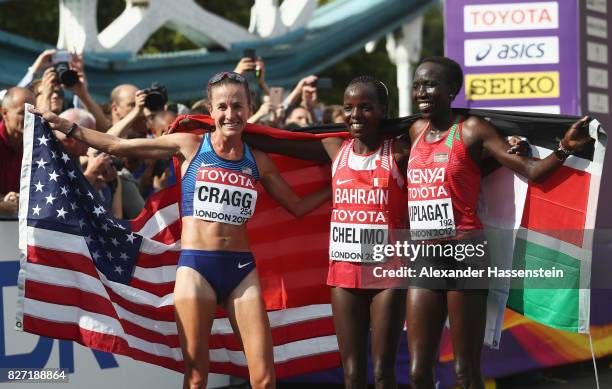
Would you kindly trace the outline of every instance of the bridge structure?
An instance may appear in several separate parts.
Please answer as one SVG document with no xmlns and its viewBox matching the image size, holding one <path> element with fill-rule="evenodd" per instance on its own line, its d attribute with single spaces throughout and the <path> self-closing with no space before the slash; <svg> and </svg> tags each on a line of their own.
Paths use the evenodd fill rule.
<svg viewBox="0 0 612 389">
<path fill-rule="evenodd" d="M 266 62 L 267 80 L 270 85 L 290 87 L 307 74 L 316 74 L 360 49 L 373 50 L 377 41 L 386 38 L 386 47 L 391 60 L 397 67 L 400 115 L 410 114 L 411 64 L 419 60 L 423 15 L 431 6 L 439 4 L 437 0 L 335 0 L 320 6 L 317 0 L 286 0 L 279 4 L 279 0 L 255 0 L 251 10 L 251 21 L 248 29 L 226 20 L 205 10 L 192 0 L 126 0 L 126 7 L 122 14 L 102 31 L 98 31 L 96 20 L 97 0 L 59 0 L 60 12 L 60 25 L 57 47 L 84 52 L 90 92 L 97 100 L 107 100 L 112 88 L 121 83 L 131 83 L 145 88 L 154 80 L 167 86 L 173 100 L 201 99 L 207 78 L 216 72 L 233 68 L 242 55 L 245 48 L 253 48 Z M 50 46 L 0 30 L 0 86 L 16 85 L 39 53 Z M 180 32 L 201 48 L 195 50 L 148 55 L 137 55 L 138 51 L 152 34 L 163 26 Z"/>
</svg>

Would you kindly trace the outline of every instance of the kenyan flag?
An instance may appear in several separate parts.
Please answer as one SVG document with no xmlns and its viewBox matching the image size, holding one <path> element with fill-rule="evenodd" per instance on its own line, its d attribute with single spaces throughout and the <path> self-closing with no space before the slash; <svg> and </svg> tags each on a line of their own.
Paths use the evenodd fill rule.
<svg viewBox="0 0 612 389">
<path fill-rule="evenodd" d="M 502 323 L 504 299 L 507 295 L 507 306 L 527 317 L 549 326 L 568 331 L 584 333 L 589 332 L 591 260 L 598 196 L 607 137 L 596 120 L 592 120 L 589 127 L 590 133 L 595 140 L 593 147 L 567 159 L 564 165 L 541 183 L 529 182 L 505 168 L 499 168 L 483 179 L 481 204 L 479 211 L 486 226 L 505 229 L 501 241 L 492 239 L 490 248 L 495 261 L 504 263 L 506 268 L 516 270 L 534 270 L 541 269 L 563 271 L 563 277 L 515 278 L 509 280 L 491 279 L 495 286 L 490 295 L 489 320 L 486 340 L 497 348 Z M 524 113 L 473 110 L 469 113 L 486 117 L 504 134 L 517 134 L 527 136 L 532 146 L 532 156 L 537 159 L 543 159 L 551 153 L 568 127 L 579 118 Z"/>
</svg>

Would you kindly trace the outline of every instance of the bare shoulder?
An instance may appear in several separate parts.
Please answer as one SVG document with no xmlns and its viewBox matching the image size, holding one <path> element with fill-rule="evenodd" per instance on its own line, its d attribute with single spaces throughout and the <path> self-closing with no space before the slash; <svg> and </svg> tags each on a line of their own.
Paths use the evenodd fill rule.
<svg viewBox="0 0 612 389">
<path fill-rule="evenodd" d="M 465 129 L 474 130 L 478 130 L 482 129 L 486 130 L 495 128 L 488 122 L 488 121 L 478 116 L 471 115 L 466 118 L 463 122 L 463 128 Z"/>
<path fill-rule="evenodd" d="M 168 142 L 168 146 L 174 147 L 178 147 L 179 151 L 183 158 L 189 160 L 197 153 L 202 137 L 203 136 L 191 133 L 174 133 L 172 134 L 167 134 L 162 136 L 156 139 Z"/>
<path fill-rule="evenodd" d="M 408 130 L 411 140 L 414 140 L 418 134 L 422 132 L 427 126 L 428 125 L 428 121 L 424 119 L 420 118 L 422 119 L 417 119 L 410 127 Z"/>
<path fill-rule="evenodd" d="M 322 138 L 321 141 L 324 145 L 331 145 L 339 147 L 341 146 L 344 140 L 344 138 L 340 137 L 325 137 L 327 138 Z"/>
<path fill-rule="evenodd" d="M 480 117 L 471 115 L 467 117 L 463 122 L 463 131 L 464 137 L 468 140 L 476 141 L 481 140 L 488 138 L 497 134 L 495 127 L 486 120 Z"/>
</svg>

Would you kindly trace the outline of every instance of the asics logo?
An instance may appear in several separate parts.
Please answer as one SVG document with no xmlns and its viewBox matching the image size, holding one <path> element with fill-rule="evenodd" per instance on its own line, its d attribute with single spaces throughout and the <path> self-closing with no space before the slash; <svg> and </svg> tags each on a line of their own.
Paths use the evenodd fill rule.
<svg viewBox="0 0 612 389">
<path fill-rule="evenodd" d="M 244 264 L 240 263 L 238 263 L 238 269 L 241 269 L 247 266 L 253 262 L 251 261 L 245 263 Z"/>
<path fill-rule="evenodd" d="M 336 182 L 336 185 L 340 186 L 341 185 L 345 184 L 354 180 L 354 179 L 339 180 L 339 178 Z"/>
<path fill-rule="evenodd" d="M 488 47 L 487 47 L 478 53 L 477 53 L 475 58 L 477 62 L 478 61 L 481 61 L 485 59 L 491 51 L 492 47 L 493 46 L 489 44 Z"/>
</svg>

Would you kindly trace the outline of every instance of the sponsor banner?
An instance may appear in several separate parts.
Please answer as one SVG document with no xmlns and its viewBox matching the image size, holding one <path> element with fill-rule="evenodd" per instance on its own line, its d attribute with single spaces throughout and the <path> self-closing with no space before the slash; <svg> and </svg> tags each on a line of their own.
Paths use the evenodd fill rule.
<svg viewBox="0 0 612 389">
<path fill-rule="evenodd" d="M 548 2 L 529 2 L 499 3 L 476 5 L 468 5 L 463 8 L 464 22 L 464 32 L 512 31 L 521 30 L 530 30 L 557 29 L 559 26 L 559 7 L 557 1 L 550 1 Z"/>
<path fill-rule="evenodd" d="M 445 2 L 445 55 L 457 61 L 462 67 L 465 75 L 464 90 L 458 94 L 453 103 L 454 107 L 484 108 L 517 106 L 522 112 L 524 107 L 535 107 L 539 112 L 541 107 L 546 112 L 576 115 L 581 114 L 580 79 L 580 50 L 578 28 L 579 0 L 547 1 L 523 0 L 454 0 Z M 607 51 L 602 47 L 593 47 L 588 55 L 599 63 L 607 62 Z"/>
<path fill-rule="evenodd" d="M 560 114 L 560 106 L 556 105 L 542 105 L 540 106 L 505 106 L 483 107 L 484 108 L 494 110 L 507 111 L 526 112 L 535 113 Z"/>
<path fill-rule="evenodd" d="M 466 100 L 488 100 L 511 99 L 548 98 L 555 98 L 559 97 L 559 72 L 552 72 L 499 73 L 485 74 L 469 74 L 465 76 L 465 96 Z"/>
<path fill-rule="evenodd" d="M 513 65 L 538 64 L 555 64 L 559 62 L 559 39 L 555 36 L 550 36 L 546 37 L 532 37 L 489 39 L 469 39 L 464 42 L 464 64 L 469 67 L 482 66 Z"/>
</svg>

